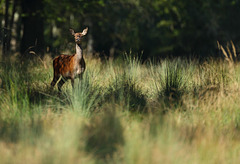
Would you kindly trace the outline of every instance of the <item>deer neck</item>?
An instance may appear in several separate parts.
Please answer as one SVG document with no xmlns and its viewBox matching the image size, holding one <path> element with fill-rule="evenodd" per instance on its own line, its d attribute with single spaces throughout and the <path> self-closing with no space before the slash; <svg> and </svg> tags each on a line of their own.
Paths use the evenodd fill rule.
<svg viewBox="0 0 240 164">
<path fill-rule="evenodd" d="M 82 49 L 80 44 L 76 44 L 76 58 L 80 60 L 81 58 L 82 60 L 83 56 Z"/>
</svg>

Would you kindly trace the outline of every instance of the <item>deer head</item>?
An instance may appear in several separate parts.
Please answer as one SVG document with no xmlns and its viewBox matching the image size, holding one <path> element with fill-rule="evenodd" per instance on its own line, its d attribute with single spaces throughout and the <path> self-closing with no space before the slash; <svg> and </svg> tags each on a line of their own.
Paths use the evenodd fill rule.
<svg viewBox="0 0 240 164">
<path fill-rule="evenodd" d="M 86 28 L 81 32 L 77 33 L 75 33 L 73 29 L 70 29 L 71 34 L 74 36 L 75 40 L 76 43 L 79 44 L 80 44 L 82 37 L 86 35 L 88 31 L 88 27 Z"/>
</svg>

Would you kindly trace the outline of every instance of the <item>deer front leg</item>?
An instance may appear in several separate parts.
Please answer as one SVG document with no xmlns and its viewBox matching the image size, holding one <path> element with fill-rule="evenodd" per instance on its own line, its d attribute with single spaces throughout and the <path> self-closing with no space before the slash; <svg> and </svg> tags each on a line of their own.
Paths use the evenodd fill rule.
<svg viewBox="0 0 240 164">
<path fill-rule="evenodd" d="M 61 89 L 62 85 L 66 82 L 66 79 L 62 77 L 60 81 L 58 83 L 58 88 L 59 92 L 63 91 Z"/>
</svg>

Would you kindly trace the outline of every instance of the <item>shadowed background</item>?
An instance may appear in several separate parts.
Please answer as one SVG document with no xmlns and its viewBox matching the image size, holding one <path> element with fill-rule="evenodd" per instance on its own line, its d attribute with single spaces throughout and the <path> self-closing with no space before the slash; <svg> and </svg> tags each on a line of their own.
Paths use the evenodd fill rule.
<svg viewBox="0 0 240 164">
<path fill-rule="evenodd" d="M 206 0 L 197 1 L 185 0 L 116 0 L 109 1 L 105 0 L 33 0 L 0 0 L 0 22 L 1 33 L 0 38 L 3 57 L 19 52 L 23 54 L 33 50 L 42 56 L 45 52 L 50 53 L 54 56 L 66 50 L 72 50 L 72 41 L 69 32 L 69 28 L 73 28 L 77 31 L 87 26 L 89 27 L 89 31 L 88 36 L 84 42 L 85 44 L 84 48 L 89 54 L 107 56 L 118 56 L 124 54 L 121 52 L 130 51 L 140 54 L 144 59 L 171 56 L 189 56 L 200 57 L 218 56 L 217 41 L 224 45 L 231 40 L 237 45 L 239 44 L 240 32 L 240 24 L 238 20 L 240 13 L 239 7 L 240 1 L 236 0 L 219 0 L 218 2 Z"/>
</svg>

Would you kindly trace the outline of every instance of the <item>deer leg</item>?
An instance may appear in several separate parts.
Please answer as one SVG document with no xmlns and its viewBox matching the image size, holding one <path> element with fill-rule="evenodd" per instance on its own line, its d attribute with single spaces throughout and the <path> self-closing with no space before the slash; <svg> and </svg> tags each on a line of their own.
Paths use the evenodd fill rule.
<svg viewBox="0 0 240 164">
<path fill-rule="evenodd" d="M 78 81 L 78 85 L 82 86 L 81 83 L 81 82 L 83 78 L 83 73 L 79 74 L 78 75 L 78 79 L 79 79 Z"/>
<path fill-rule="evenodd" d="M 71 78 L 72 91 L 73 94 L 74 92 L 74 78 Z"/>
<path fill-rule="evenodd" d="M 58 88 L 59 92 L 63 91 L 61 89 L 62 85 L 66 82 L 66 79 L 62 77 L 60 81 L 58 83 Z"/>
<path fill-rule="evenodd" d="M 60 76 L 56 75 L 54 75 L 54 77 L 51 83 L 51 89 L 53 89 L 56 83 L 59 79 Z"/>
</svg>

